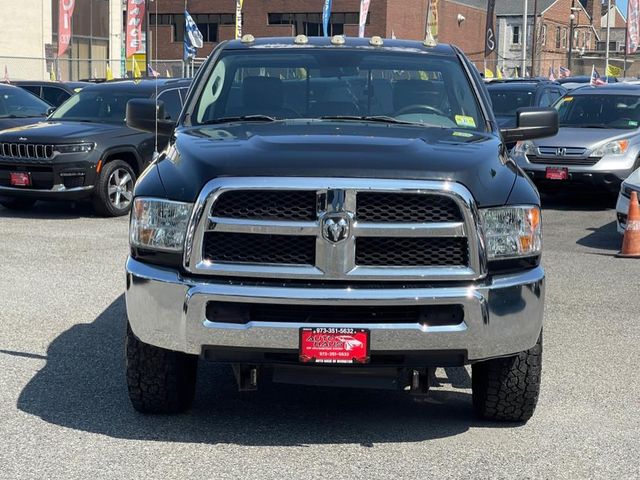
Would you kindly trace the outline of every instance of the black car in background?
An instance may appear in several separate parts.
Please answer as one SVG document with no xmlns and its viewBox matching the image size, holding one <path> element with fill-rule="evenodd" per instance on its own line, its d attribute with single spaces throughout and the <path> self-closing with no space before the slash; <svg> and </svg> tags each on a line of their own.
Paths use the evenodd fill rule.
<svg viewBox="0 0 640 480">
<path fill-rule="evenodd" d="M 45 118 L 52 107 L 47 103 L 18 87 L 6 84 L 0 84 L 0 130 L 6 129 L 39 122 Z"/>
<path fill-rule="evenodd" d="M 86 82 L 65 82 L 43 81 L 12 81 L 11 83 L 30 92 L 57 108 L 70 97 L 90 84 Z"/>
<path fill-rule="evenodd" d="M 126 127 L 125 116 L 127 102 L 133 99 L 153 99 L 157 88 L 159 102 L 163 102 L 166 119 L 176 121 L 191 80 L 161 80 L 116 81 L 88 86 L 68 100 L 43 122 L 0 132 L 0 204 L 10 208 L 28 208 L 40 199 L 92 200 L 96 212 L 102 215 L 115 216 L 127 214 L 131 203 L 133 187 L 136 179 L 151 160 L 154 152 L 155 135 Z M 157 146 L 161 150 L 167 145 L 168 137 L 160 135 Z"/>
<path fill-rule="evenodd" d="M 516 124 L 516 113 L 518 109 L 525 107 L 549 107 L 558 99 L 566 94 L 567 90 L 559 83 L 541 79 L 517 79 L 513 80 L 493 80 L 487 86 L 492 103 L 495 116 L 500 128 L 514 128 Z"/>
</svg>

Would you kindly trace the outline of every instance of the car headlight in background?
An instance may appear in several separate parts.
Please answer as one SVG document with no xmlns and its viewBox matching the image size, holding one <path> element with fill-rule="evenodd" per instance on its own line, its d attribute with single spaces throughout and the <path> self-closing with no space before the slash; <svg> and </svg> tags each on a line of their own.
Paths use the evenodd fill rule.
<svg viewBox="0 0 640 480">
<path fill-rule="evenodd" d="M 130 231 L 130 242 L 132 246 L 149 249 L 178 252 L 182 251 L 189 220 L 193 204 L 153 198 L 147 198 L 141 197 L 134 200 L 131 216 Z"/>
<path fill-rule="evenodd" d="M 536 155 L 536 147 L 534 143 L 530 141 L 518 141 L 514 149 L 514 154 L 527 155 Z"/>
<path fill-rule="evenodd" d="M 74 153 L 88 153 L 92 151 L 95 147 L 95 143 L 81 143 L 77 144 L 59 145 L 54 145 L 54 151 L 61 154 Z"/>
<path fill-rule="evenodd" d="M 538 206 L 514 206 L 483 209 L 481 213 L 488 257 L 489 261 L 510 258 L 540 255 L 542 247 L 541 222 L 541 213 Z"/>
<path fill-rule="evenodd" d="M 629 144 L 629 140 L 625 139 L 624 140 L 620 140 L 609 142 L 593 150 L 590 156 L 593 157 L 602 157 L 609 154 L 617 154 L 615 155 L 624 154 L 628 150 Z"/>
</svg>

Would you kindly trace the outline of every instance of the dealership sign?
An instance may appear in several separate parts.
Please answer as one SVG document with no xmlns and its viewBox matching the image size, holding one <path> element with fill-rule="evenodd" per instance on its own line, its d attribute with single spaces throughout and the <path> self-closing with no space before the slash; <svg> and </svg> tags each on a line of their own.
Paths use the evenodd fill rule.
<svg viewBox="0 0 640 480">
<path fill-rule="evenodd" d="M 127 58 L 133 55 L 142 48 L 142 39 L 143 23 L 145 12 L 145 0 L 128 0 L 127 4 L 126 39 L 126 56 Z"/>
<path fill-rule="evenodd" d="M 72 31 L 71 23 L 75 4 L 75 0 L 59 0 L 58 7 L 58 56 L 64 55 L 71 41 Z"/>
</svg>

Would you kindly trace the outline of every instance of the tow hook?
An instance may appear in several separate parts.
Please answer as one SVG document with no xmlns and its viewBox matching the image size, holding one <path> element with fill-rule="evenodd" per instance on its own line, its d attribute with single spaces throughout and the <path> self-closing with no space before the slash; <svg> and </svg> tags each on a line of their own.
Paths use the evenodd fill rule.
<svg viewBox="0 0 640 480">
<path fill-rule="evenodd" d="M 256 366 L 239 364 L 233 364 L 232 366 L 234 375 L 238 386 L 238 391 L 253 391 L 257 390 L 257 386 L 258 370 Z"/>
</svg>

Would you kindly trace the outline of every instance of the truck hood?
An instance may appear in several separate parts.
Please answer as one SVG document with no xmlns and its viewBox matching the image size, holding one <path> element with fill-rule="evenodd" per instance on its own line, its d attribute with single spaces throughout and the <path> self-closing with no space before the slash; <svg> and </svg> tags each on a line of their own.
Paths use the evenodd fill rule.
<svg viewBox="0 0 640 480">
<path fill-rule="evenodd" d="M 102 138 L 114 139 L 134 135 L 138 135 L 141 133 L 122 125 L 103 123 L 98 123 L 67 121 L 60 122 L 56 121 L 45 121 L 43 122 L 13 128 L 0 132 L 0 141 L 7 142 L 47 143 L 56 144 L 63 142 L 71 143 L 76 142 L 91 141 L 95 142 Z"/>
<path fill-rule="evenodd" d="M 22 117 L 14 118 L 0 117 L 0 131 L 17 127 L 31 124 L 35 124 L 45 119 L 43 118 L 45 117 L 37 116 L 35 117 Z"/>
<path fill-rule="evenodd" d="M 510 161 L 500 156 L 500 140 L 493 135 L 451 129 L 337 121 L 306 120 L 280 122 L 231 124 L 180 129 L 176 132 L 175 146 L 158 160 L 158 170 L 168 197 L 177 200 L 193 202 L 204 185 L 213 178 L 228 176 L 274 176 L 333 177 L 444 180 L 459 182 L 468 188 L 481 206 L 504 205 L 516 179 L 516 169 Z"/>
</svg>

